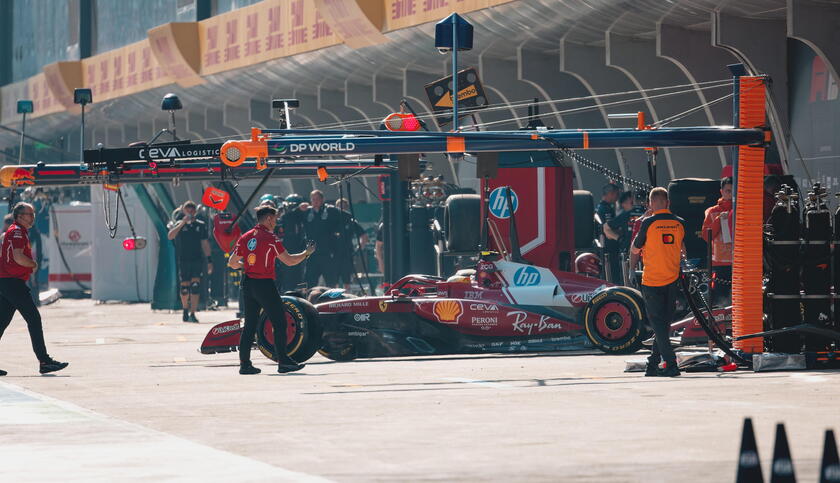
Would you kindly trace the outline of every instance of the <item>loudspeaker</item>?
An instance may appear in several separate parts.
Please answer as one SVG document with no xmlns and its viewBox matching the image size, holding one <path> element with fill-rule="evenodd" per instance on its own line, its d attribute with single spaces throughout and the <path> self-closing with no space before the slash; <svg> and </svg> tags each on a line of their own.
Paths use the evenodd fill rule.
<svg viewBox="0 0 840 483">
<path fill-rule="evenodd" d="M 408 180 L 420 178 L 420 173 L 419 154 L 398 154 L 398 171 L 401 180 Z"/>
<path fill-rule="evenodd" d="M 496 178 L 498 171 L 499 152 L 479 152 L 477 158 L 476 173 L 476 177 L 480 179 L 483 178 Z"/>
</svg>

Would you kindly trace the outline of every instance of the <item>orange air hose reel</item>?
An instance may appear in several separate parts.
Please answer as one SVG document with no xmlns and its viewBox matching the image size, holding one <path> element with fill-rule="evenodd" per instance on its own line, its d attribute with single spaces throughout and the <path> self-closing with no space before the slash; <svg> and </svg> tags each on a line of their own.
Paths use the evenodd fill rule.
<svg viewBox="0 0 840 483">
<path fill-rule="evenodd" d="M 732 274 L 732 328 L 735 348 L 748 353 L 762 353 L 764 348 L 763 338 L 754 338 L 738 341 L 738 337 L 763 331 L 763 296 L 762 292 L 763 262 L 763 188 L 765 147 L 739 146 L 738 157 L 735 234 Z M 739 88 L 739 128 L 765 128 L 766 77 L 741 77 Z"/>
<path fill-rule="evenodd" d="M 226 166 L 233 167 L 238 167 L 247 159 L 256 159 L 256 166 L 257 170 L 265 169 L 266 165 L 265 160 L 268 156 L 267 137 L 263 136 L 259 128 L 251 128 L 251 140 L 246 140 L 228 141 L 223 144 L 220 150 L 220 159 Z"/>
</svg>

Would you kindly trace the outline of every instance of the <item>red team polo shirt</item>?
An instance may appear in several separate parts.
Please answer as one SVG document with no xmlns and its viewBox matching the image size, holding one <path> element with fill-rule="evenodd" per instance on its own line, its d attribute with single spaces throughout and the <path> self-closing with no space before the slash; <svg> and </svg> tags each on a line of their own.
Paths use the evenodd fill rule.
<svg viewBox="0 0 840 483">
<path fill-rule="evenodd" d="M 0 278 L 18 278 L 26 282 L 34 269 L 17 264 L 13 257 L 13 249 L 22 249 L 24 255 L 32 259 L 32 252 L 27 229 L 17 224 L 12 224 L 5 234 L 2 244 L 2 256 L 0 256 Z"/>
<path fill-rule="evenodd" d="M 275 258 L 282 254 L 285 250 L 279 238 L 259 223 L 256 227 L 242 235 L 236 243 L 233 254 L 243 256 L 243 268 L 245 273 L 249 278 L 260 279 L 275 279 Z"/>
</svg>

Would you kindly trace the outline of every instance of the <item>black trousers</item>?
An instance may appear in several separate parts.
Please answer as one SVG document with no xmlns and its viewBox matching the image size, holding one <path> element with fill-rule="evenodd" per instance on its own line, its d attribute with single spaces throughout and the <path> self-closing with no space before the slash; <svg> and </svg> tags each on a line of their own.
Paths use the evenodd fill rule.
<svg viewBox="0 0 840 483">
<path fill-rule="evenodd" d="M 318 254 L 316 253 L 309 257 L 306 264 L 305 280 L 308 288 L 312 288 L 318 285 L 319 277 L 323 275 L 326 287 L 334 287 L 337 285 L 338 269 L 332 257 L 328 254 Z"/>
<path fill-rule="evenodd" d="M 667 285 L 657 287 L 642 285 L 641 290 L 645 300 L 647 316 L 655 334 L 655 341 L 648 359 L 649 363 L 658 364 L 662 360 L 668 364 L 676 366 L 676 356 L 671 346 L 669 337 L 670 327 L 674 317 L 676 297 L 678 292 L 677 281 Z"/>
<path fill-rule="evenodd" d="M 241 302 L 245 305 L 243 309 L 245 321 L 240 340 L 239 351 L 241 364 L 250 362 L 250 352 L 256 332 L 259 328 L 260 309 L 266 312 L 272 324 L 274 332 L 274 355 L 278 362 L 288 358 L 285 353 L 286 345 L 286 320 L 284 306 L 280 295 L 272 279 L 255 279 L 243 275 Z"/>
<path fill-rule="evenodd" d="M 0 278 L 0 339 L 10 323 L 16 310 L 20 312 L 27 324 L 34 353 L 40 362 L 50 361 L 50 357 L 46 350 L 40 313 L 35 305 L 29 288 L 23 280 L 16 278 Z"/>
</svg>

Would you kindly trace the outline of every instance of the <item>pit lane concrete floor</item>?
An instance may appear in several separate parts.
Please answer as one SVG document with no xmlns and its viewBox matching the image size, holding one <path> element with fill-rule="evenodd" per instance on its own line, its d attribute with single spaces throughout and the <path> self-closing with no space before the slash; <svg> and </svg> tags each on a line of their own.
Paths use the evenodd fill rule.
<svg viewBox="0 0 840 483">
<path fill-rule="evenodd" d="M 0 367 L 10 372 L 0 380 L 0 481 L 397 481 L 458 480 L 469 481 L 733 481 L 743 416 L 753 417 L 766 476 L 776 422 L 786 422 L 799 481 L 816 481 L 824 428 L 840 429 L 840 372 L 686 374 L 676 379 L 645 378 L 639 373 L 622 373 L 627 356 L 576 354 L 462 356 L 375 360 L 335 363 L 316 356 L 299 375 L 276 375 L 269 361 L 255 351 L 252 358 L 264 372 L 256 377 L 237 374 L 237 354 L 201 355 L 196 350 L 211 324 L 233 318 L 232 311 L 198 313 L 202 324 L 181 324 L 179 313 L 152 312 L 147 305 L 97 305 L 88 300 L 63 300 L 42 309 L 51 355 L 72 362 L 69 368 L 53 376 L 39 376 L 23 321 L 17 316 L 0 343 Z"/>
</svg>

